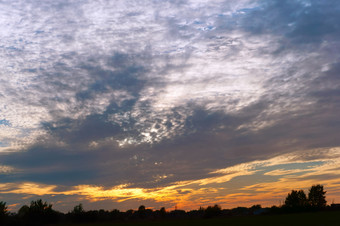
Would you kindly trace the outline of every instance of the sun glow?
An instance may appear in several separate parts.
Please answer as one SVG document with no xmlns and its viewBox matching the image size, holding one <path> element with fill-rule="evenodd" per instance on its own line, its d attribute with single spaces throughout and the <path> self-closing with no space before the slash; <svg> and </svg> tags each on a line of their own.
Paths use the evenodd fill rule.
<svg viewBox="0 0 340 226">
<path fill-rule="evenodd" d="M 277 205 L 291 189 L 303 189 L 315 183 L 323 183 L 330 193 L 335 189 L 340 182 L 339 177 L 319 180 L 312 179 L 314 176 L 326 174 L 338 176 L 340 175 L 338 168 L 340 161 L 340 148 L 333 148 L 328 150 L 324 150 L 304 152 L 299 152 L 287 155 L 278 156 L 267 160 L 245 163 L 211 172 L 211 177 L 197 180 L 191 180 L 176 182 L 164 187 L 148 188 L 133 187 L 133 184 L 123 184 L 109 188 L 107 187 L 91 185 L 80 185 L 71 187 L 66 190 L 60 191 L 57 185 L 50 185 L 31 183 L 24 183 L 18 184 L 12 183 L 0 184 L 0 193 L 6 193 L 36 195 L 76 195 L 92 202 L 107 200 L 111 200 L 115 202 L 124 202 L 128 200 L 152 200 L 159 203 L 168 203 L 168 205 L 175 206 L 185 209 L 195 208 L 200 205 L 210 205 L 215 203 L 219 203 L 225 206 L 236 206 L 242 204 L 247 205 L 255 204 L 261 201 L 262 204 Z M 235 189 L 230 181 L 243 176 L 251 177 L 253 182 L 246 183 L 242 186 Z M 300 157 L 308 154 L 315 159 L 307 161 L 299 160 Z M 300 164 L 298 169 L 289 169 L 290 164 Z M 269 178 L 275 178 L 268 182 L 261 182 L 262 178 Z"/>
</svg>

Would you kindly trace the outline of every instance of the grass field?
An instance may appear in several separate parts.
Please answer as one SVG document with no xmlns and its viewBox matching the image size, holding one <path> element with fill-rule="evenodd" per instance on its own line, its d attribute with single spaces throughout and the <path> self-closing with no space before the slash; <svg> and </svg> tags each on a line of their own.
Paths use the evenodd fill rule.
<svg viewBox="0 0 340 226">
<path fill-rule="evenodd" d="M 165 226 L 212 226 L 216 225 L 237 226 L 281 226 L 325 226 L 340 226 L 340 211 L 335 211 L 333 212 L 327 212 L 305 213 L 293 214 L 271 215 L 254 216 L 240 217 L 218 218 L 210 219 L 191 219 L 179 220 L 137 221 L 133 221 L 121 223 L 116 222 L 112 223 L 74 224 L 69 224 L 66 226 L 156 226 L 160 225 Z"/>
</svg>

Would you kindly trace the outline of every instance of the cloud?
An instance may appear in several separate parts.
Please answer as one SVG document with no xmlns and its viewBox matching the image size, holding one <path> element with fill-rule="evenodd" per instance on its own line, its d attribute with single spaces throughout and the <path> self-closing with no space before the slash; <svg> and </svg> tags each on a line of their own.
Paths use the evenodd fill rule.
<svg viewBox="0 0 340 226">
<path fill-rule="evenodd" d="M 239 173 L 222 171 L 251 162 L 262 161 L 298 151 L 308 150 L 303 156 L 295 157 L 297 162 L 315 158 L 314 151 L 339 146 L 338 99 L 339 80 L 338 35 L 338 7 L 335 2 L 295 1 L 179 1 L 146 2 L 106 1 L 90 2 L 40 1 L 1 1 L 1 53 L 0 111 L 0 150 L 3 182 L 15 185 L 27 183 L 74 187 L 85 185 L 101 194 L 127 184 L 126 189 L 136 189 L 140 192 L 173 185 L 180 181 L 202 181 L 198 185 L 223 183 L 236 177 L 259 175 L 253 167 Z M 309 173 L 307 168 L 279 168 L 266 172 L 266 178 Z M 187 198 L 196 192 L 194 188 L 189 191 L 178 188 Z M 216 191 L 202 199 L 218 200 Z M 228 194 L 229 198 L 236 198 L 245 193 L 235 190 L 235 195 Z M 197 197 L 208 191 L 197 189 Z M 211 178 L 223 172 L 224 176 Z"/>
<path fill-rule="evenodd" d="M 255 161 L 244 163 L 210 172 L 208 177 L 201 179 L 179 181 L 163 186 L 148 188 L 139 187 L 132 184 L 121 184 L 112 187 L 84 184 L 73 186 L 62 186 L 32 183 L 8 183 L 0 185 L 0 190 L 2 194 L 15 194 L 29 196 L 52 196 L 78 197 L 78 200 L 89 200 L 92 202 L 100 202 L 108 199 L 113 201 L 118 205 L 123 206 L 128 202 L 134 200 L 143 200 L 148 203 L 158 206 L 166 204 L 170 207 L 177 205 L 184 209 L 195 208 L 199 205 L 210 205 L 216 201 L 226 206 L 238 205 L 242 203 L 249 205 L 260 201 L 265 204 L 269 205 L 283 199 L 288 191 L 292 189 L 307 189 L 311 184 L 320 183 L 324 184 L 330 197 L 334 197 L 337 191 L 335 188 L 338 184 L 339 147 L 334 149 L 311 150 L 307 150 L 283 155 L 260 161 Z M 308 160 L 304 160 L 306 155 L 313 157 Z"/>
<path fill-rule="evenodd" d="M 292 47 L 296 45 L 307 44 L 321 44 L 323 41 L 331 39 L 338 33 L 338 6 L 332 1 L 328 2 L 306 1 L 263 1 L 258 3 L 257 7 L 246 9 L 242 9 L 239 14 L 235 14 L 240 22 L 238 25 L 239 28 L 243 29 L 252 34 L 259 35 L 266 33 L 278 35 L 282 35 L 282 40 L 289 44 L 284 47 Z"/>
</svg>

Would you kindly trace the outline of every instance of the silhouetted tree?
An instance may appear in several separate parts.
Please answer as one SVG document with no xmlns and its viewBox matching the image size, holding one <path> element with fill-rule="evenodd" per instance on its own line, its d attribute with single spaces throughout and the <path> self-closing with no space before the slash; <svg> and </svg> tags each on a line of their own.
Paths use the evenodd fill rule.
<svg viewBox="0 0 340 226">
<path fill-rule="evenodd" d="M 121 218 L 122 216 L 121 212 L 117 209 L 113 209 L 110 213 L 110 215 L 111 219 L 112 219 L 116 220 Z"/>
<path fill-rule="evenodd" d="M 219 216 L 221 215 L 222 211 L 221 207 L 219 205 L 215 204 L 214 206 L 208 206 L 205 210 L 205 212 L 204 217 L 209 218 Z"/>
<path fill-rule="evenodd" d="M 81 203 L 73 207 L 73 210 L 68 214 L 70 215 L 72 220 L 78 222 L 84 222 L 86 221 L 85 214 L 86 213 L 83 208 L 82 204 Z"/>
<path fill-rule="evenodd" d="M 176 209 L 174 210 L 169 213 L 169 217 L 174 218 L 182 218 L 187 216 L 185 211 L 184 210 L 180 210 Z"/>
<path fill-rule="evenodd" d="M 21 207 L 18 214 L 23 220 L 28 222 L 28 225 L 42 225 L 55 222 L 58 220 L 59 214 L 55 211 L 52 208 L 52 204 L 48 204 L 47 202 L 43 202 L 40 198 L 39 200 L 33 201 L 31 203 L 29 207 L 25 206 Z"/>
<path fill-rule="evenodd" d="M 146 209 L 147 208 L 143 205 L 141 205 L 140 207 L 139 205 L 138 211 L 141 212 L 145 211 Z"/>
<path fill-rule="evenodd" d="M 47 215 L 52 212 L 52 204 L 48 204 L 47 202 L 43 202 L 40 198 L 39 200 L 33 201 L 32 200 L 29 208 L 29 212 L 31 216 L 37 216 L 37 218 Z"/>
<path fill-rule="evenodd" d="M 324 189 L 322 185 L 318 184 L 319 185 L 314 185 L 309 189 L 308 200 L 310 205 L 314 208 L 321 208 L 325 207 L 327 202 L 325 197 L 326 191 L 324 191 Z"/>
<path fill-rule="evenodd" d="M 165 218 L 166 214 L 166 211 L 165 207 L 163 207 L 159 210 L 160 216 L 160 217 Z"/>
<path fill-rule="evenodd" d="M 21 207 L 18 211 L 18 217 L 23 218 L 28 217 L 30 209 L 27 205 L 25 205 Z"/>
<path fill-rule="evenodd" d="M 236 216 L 243 216 L 250 215 L 250 210 L 248 208 L 244 207 L 236 207 L 238 208 L 233 208 L 230 213 L 231 215 Z"/>
<path fill-rule="evenodd" d="M 139 206 L 137 213 L 138 213 L 138 217 L 143 218 L 147 217 L 146 216 L 146 207 L 144 205 L 140 205 L 142 206 Z"/>
<path fill-rule="evenodd" d="M 6 204 L 6 202 L 4 202 L 0 201 L 0 223 L 3 223 L 6 219 L 8 215 L 8 208 Z"/>
<path fill-rule="evenodd" d="M 29 206 L 25 205 L 20 208 L 17 214 L 9 214 L 6 202 L 0 201 L 0 226 L 10 226 L 14 225 L 29 226 L 54 225 L 58 220 L 63 219 L 63 223 L 69 223 L 70 221 L 93 222 L 107 222 L 115 220 L 127 220 L 167 218 L 177 218 L 181 219 L 188 218 L 210 218 L 220 216 L 243 216 L 255 214 L 255 215 L 267 213 L 280 213 L 313 210 L 318 210 L 327 206 L 324 188 L 321 184 L 313 185 L 309 190 L 308 198 L 303 190 L 292 190 L 287 196 L 285 200 L 285 204 L 281 207 L 262 208 L 261 205 L 254 205 L 250 208 L 244 207 L 239 207 L 232 209 L 224 209 L 223 211 L 219 205 L 209 206 L 206 209 L 201 207 L 197 210 L 192 210 L 187 212 L 183 210 L 178 210 L 176 209 L 168 213 L 163 206 L 160 210 L 145 209 L 147 208 L 143 205 L 139 206 L 138 211 L 130 210 L 122 212 L 116 209 L 110 211 L 102 210 L 96 210 L 84 211 L 82 204 L 77 205 L 66 215 L 53 210 L 52 205 L 42 201 L 41 199 L 32 202 Z"/>
<path fill-rule="evenodd" d="M 80 202 L 80 204 L 75 206 L 73 209 L 72 213 L 75 214 L 79 214 L 84 212 L 84 210 L 82 205 Z"/>
<path fill-rule="evenodd" d="M 262 208 L 263 207 L 259 204 L 255 205 L 254 205 L 249 208 L 252 210 L 257 210 Z"/>
<path fill-rule="evenodd" d="M 285 207 L 292 208 L 302 208 L 307 206 L 308 204 L 307 198 L 306 195 L 303 190 L 298 190 L 300 191 L 294 190 L 292 190 L 291 193 L 288 194 L 285 201 Z"/>
<path fill-rule="evenodd" d="M 132 218 L 132 216 L 133 216 L 135 211 L 131 209 L 130 209 L 126 211 L 124 215 L 125 218 L 128 219 Z"/>
<path fill-rule="evenodd" d="M 256 204 L 258 205 L 254 205 L 249 208 L 249 209 L 253 214 L 257 212 L 255 211 L 258 211 L 263 208 L 262 207 L 260 204 Z"/>
</svg>

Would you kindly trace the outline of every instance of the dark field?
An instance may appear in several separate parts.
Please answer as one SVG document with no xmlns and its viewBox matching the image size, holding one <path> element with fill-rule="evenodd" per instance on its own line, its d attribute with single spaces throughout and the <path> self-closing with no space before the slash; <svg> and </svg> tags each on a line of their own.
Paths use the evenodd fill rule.
<svg viewBox="0 0 340 226">
<path fill-rule="evenodd" d="M 140 221 L 118 222 L 109 223 L 69 224 L 65 224 L 65 226 L 133 226 L 145 226 L 149 225 L 154 226 L 158 225 L 171 226 L 201 226 L 226 225 L 235 226 L 242 225 L 253 226 L 257 225 L 262 226 L 296 226 L 305 226 L 340 226 L 340 211 L 330 211 L 328 212 L 300 213 L 296 214 L 267 215 L 256 216 L 236 217 L 223 218 L 203 219 L 182 219 L 174 220 Z"/>
</svg>

